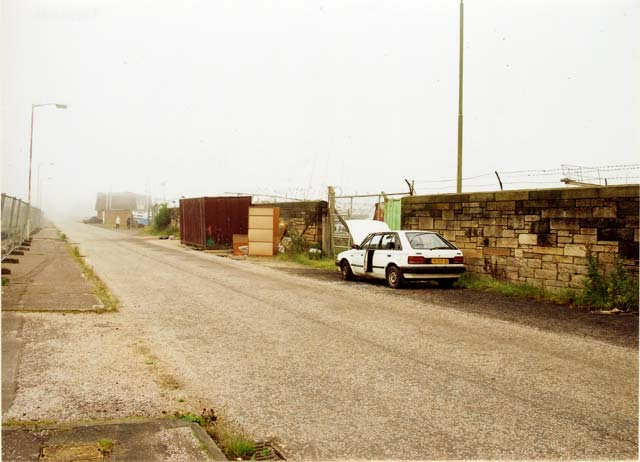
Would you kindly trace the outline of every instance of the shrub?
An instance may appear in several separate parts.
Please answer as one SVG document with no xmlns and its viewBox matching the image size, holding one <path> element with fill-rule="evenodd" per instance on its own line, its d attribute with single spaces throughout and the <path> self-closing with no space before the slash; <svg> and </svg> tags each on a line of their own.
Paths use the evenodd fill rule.
<svg viewBox="0 0 640 462">
<path fill-rule="evenodd" d="M 154 225 L 157 230 L 163 230 L 169 226 L 171 222 L 171 213 L 169 209 L 166 204 L 161 204 L 157 214 L 154 218 Z"/>
<path fill-rule="evenodd" d="M 588 272 L 587 277 L 584 283 L 584 290 L 579 303 L 599 308 L 612 309 L 618 309 L 624 311 L 638 311 L 638 282 L 630 277 L 620 259 L 616 259 L 613 269 L 608 276 L 602 274 L 596 260 L 595 256 L 590 252 L 588 255 Z"/>
</svg>

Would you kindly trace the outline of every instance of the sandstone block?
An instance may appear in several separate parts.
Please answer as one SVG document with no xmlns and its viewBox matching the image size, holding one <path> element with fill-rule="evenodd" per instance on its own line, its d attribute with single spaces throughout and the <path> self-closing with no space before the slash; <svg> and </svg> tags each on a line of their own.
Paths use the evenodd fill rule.
<svg viewBox="0 0 640 462">
<path fill-rule="evenodd" d="M 519 234 L 518 239 L 519 244 L 526 245 L 537 245 L 538 239 L 538 238 L 536 234 Z"/>
<path fill-rule="evenodd" d="M 564 248 L 564 255 L 567 256 L 582 257 L 586 257 L 587 253 L 586 245 L 572 244 L 567 244 Z"/>
<path fill-rule="evenodd" d="M 434 227 L 434 219 L 431 217 L 421 217 L 419 220 L 419 228 L 425 230 L 432 230 Z"/>
</svg>

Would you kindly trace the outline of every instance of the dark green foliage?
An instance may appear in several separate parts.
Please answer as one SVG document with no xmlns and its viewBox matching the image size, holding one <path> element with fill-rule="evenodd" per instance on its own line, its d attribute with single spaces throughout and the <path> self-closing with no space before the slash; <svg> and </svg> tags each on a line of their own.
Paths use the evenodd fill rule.
<svg viewBox="0 0 640 462">
<path fill-rule="evenodd" d="M 154 225 L 157 230 L 163 230 L 169 226 L 171 222 L 171 213 L 169 209 L 166 204 L 161 204 L 158 210 L 158 212 L 154 219 Z"/>
</svg>

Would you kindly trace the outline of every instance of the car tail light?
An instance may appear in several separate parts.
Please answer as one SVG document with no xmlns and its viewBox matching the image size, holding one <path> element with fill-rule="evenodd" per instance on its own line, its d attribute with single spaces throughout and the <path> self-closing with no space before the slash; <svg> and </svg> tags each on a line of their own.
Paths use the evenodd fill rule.
<svg viewBox="0 0 640 462">
<path fill-rule="evenodd" d="M 463 264 L 464 262 L 464 257 L 462 256 L 456 256 L 455 258 L 454 256 L 453 263 L 456 264 Z"/>
<path fill-rule="evenodd" d="M 424 264 L 427 262 L 426 261 L 425 257 L 421 256 L 409 256 L 408 259 L 408 263 L 411 264 Z"/>
</svg>

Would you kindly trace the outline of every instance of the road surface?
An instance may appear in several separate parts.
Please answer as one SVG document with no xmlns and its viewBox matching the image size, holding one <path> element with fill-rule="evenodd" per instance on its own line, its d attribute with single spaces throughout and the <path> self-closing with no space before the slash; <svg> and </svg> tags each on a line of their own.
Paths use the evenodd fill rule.
<svg viewBox="0 0 640 462">
<path fill-rule="evenodd" d="M 548 331 L 399 296 L 396 292 L 376 284 L 358 284 L 296 276 L 262 266 L 181 248 L 176 242 L 136 237 L 124 230 L 117 231 L 72 222 L 61 226 L 121 302 L 120 312 L 100 315 L 26 315 L 22 334 L 28 345 L 23 355 L 18 393 L 8 418 L 90 419 L 142 415 L 149 417 L 182 409 L 197 412 L 207 409 L 225 410 L 256 438 L 277 438 L 291 459 L 568 459 L 637 458 L 638 433 L 638 350 L 568 334 Z"/>
</svg>

